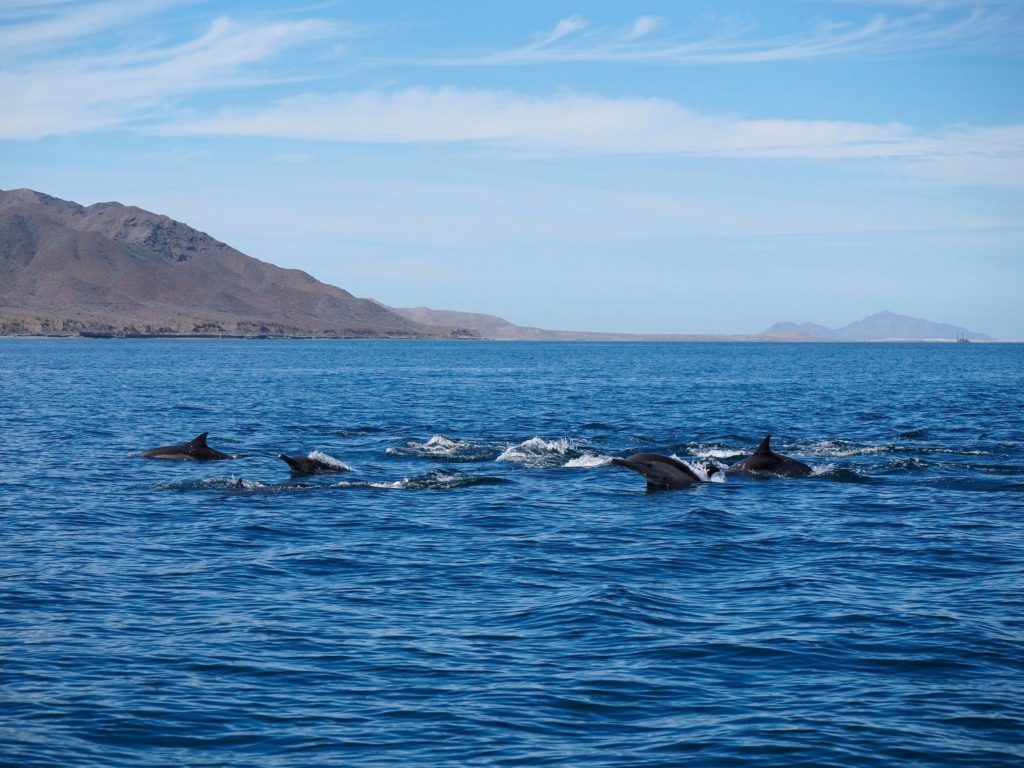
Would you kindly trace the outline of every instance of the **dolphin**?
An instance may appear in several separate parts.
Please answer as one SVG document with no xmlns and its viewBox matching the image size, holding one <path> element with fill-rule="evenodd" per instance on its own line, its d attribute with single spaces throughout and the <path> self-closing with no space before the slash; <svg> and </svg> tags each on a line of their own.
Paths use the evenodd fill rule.
<svg viewBox="0 0 1024 768">
<path fill-rule="evenodd" d="M 345 465 L 328 463 L 312 456 L 289 456 L 282 453 L 278 455 L 278 458 L 287 463 L 291 469 L 293 474 L 315 474 L 331 472 L 339 472 L 349 470 Z"/>
<path fill-rule="evenodd" d="M 726 473 L 747 472 L 763 472 L 792 477 L 806 476 L 812 473 L 811 467 L 797 460 L 774 453 L 770 447 L 770 439 L 771 435 L 767 435 L 759 445 L 752 455 L 726 469 Z"/>
<path fill-rule="evenodd" d="M 701 478 L 685 463 L 675 458 L 659 454 L 641 453 L 624 458 L 612 457 L 612 463 L 619 466 L 624 466 L 645 476 L 648 489 L 662 488 L 673 489 L 687 487 L 702 482 Z M 718 467 L 711 467 L 706 471 L 709 477 L 717 471 Z"/>
<path fill-rule="evenodd" d="M 229 455 L 211 448 L 206 443 L 208 432 L 204 432 L 189 442 L 185 443 L 158 447 L 143 452 L 141 456 L 150 458 L 170 460 L 194 460 L 201 461 L 231 459 Z"/>
</svg>

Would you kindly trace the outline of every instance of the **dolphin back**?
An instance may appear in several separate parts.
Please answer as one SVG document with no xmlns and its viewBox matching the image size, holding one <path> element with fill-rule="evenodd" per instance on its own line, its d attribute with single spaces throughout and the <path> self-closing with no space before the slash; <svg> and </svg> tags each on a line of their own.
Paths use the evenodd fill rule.
<svg viewBox="0 0 1024 768">
<path fill-rule="evenodd" d="M 764 472 L 783 476 L 794 477 L 806 476 L 812 473 L 811 467 L 793 458 L 777 454 L 771 450 L 770 443 L 771 435 L 766 435 L 752 455 L 733 465 L 726 470 L 731 473 L 740 472 Z"/>
<path fill-rule="evenodd" d="M 196 437 L 187 444 L 187 447 L 190 452 L 200 452 L 206 450 L 210 450 L 207 443 L 208 432 L 204 432 Z"/>
<path fill-rule="evenodd" d="M 287 463 L 291 470 L 297 473 L 303 473 L 312 471 L 311 463 L 308 458 L 299 456 L 293 457 L 282 453 L 278 455 L 278 458 Z"/>
<path fill-rule="evenodd" d="M 208 432 L 203 432 L 187 444 L 188 452 L 191 457 L 198 460 L 211 460 L 228 459 L 230 456 L 208 446 L 207 441 Z"/>
<path fill-rule="evenodd" d="M 310 474 L 331 473 L 347 471 L 352 468 L 328 456 L 324 458 L 331 459 L 334 463 L 318 458 L 317 453 L 312 453 L 307 456 L 291 456 L 281 453 L 277 457 L 287 463 L 294 474 Z"/>
<path fill-rule="evenodd" d="M 641 474 L 646 478 L 648 488 L 682 488 L 701 482 L 701 478 L 688 466 L 680 460 L 665 455 L 644 453 L 635 454 L 625 458 L 615 457 L 611 460 L 614 465 L 625 467 Z"/>
<path fill-rule="evenodd" d="M 141 454 L 143 457 L 154 458 L 184 460 L 211 460 L 228 459 L 230 456 L 207 446 L 207 440 L 208 432 L 204 432 L 192 440 L 186 443 L 162 446 L 145 451 Z"/>
</svg>

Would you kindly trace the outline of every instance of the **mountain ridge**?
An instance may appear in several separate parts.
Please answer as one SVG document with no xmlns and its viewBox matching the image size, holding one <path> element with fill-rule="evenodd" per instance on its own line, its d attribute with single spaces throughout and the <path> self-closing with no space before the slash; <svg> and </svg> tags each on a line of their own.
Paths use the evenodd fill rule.
<svg viewBox="0 0 1024 768">
<path fill-rule="evenodd" d="M 762 333 L 776 337 L 787 336 L 809 340 L 847 341 L 928 340 L 955 340 L 961 338 L 978 341 L 995 341 L 991 336 L 969 330 L 964 327 L 946 323 L 939 323 L 899 314 L 886 310 L 868 316 L 837 329 L 831 329 L 811 322 L 795 323 L 787 321 L 775 323 Z"/>
<path fill-rule="evenodd" d="M 322 283 L 306 273 L 257 260 L 208 235 L 164 215 L 110 201 L 84 206 L 27 189 L 0 191 L 0 334 L 148 336 L 208 336 L 457 338 L 476 335 L 464 329 L 439 328 L 414 322 L 371 300 L 358 298 L 341 288 Z"/>
<path fill-rule="evenodd" d="M 687 334 L 675 333 L 645 334 L 610 332 L 551 330 L 527 326 L 518 326 L 503 318 L 494 315 L 446 310 L 436 310 L 421 306 L 413 308 L 391 308 L 396 312 L 419 322 L 441 325 L 456 325 L 474 330 L 483 338 L 503 340 L 613 341 L 757 341 L 766 342 L 789 341 L 818 342 L 822 341 L 953 340 L 962 335 L 978 341 L 994 341 L 991 337 L 949 324 L 932 322 L 889 312 L 877 313 L 850 324 L 843 329 L 833 330 L 817 324 L 784 322 L 776 323 L 761 333 L 743 334 Z M 892 329 L 897 326 L 906 330 L 907 326 L 918 329 L 920 336 L 896 335 Z M 883 326 L 888 328 L 888 335 L 882 335 L 877 329 Z M 924 331 L 935 335 L 923 335 Z"/>
<path fill-rule="evenodd" d="M 788 339 L 768 337 L 758 334 L 695 334 L 675 333 L 645 334 L 604 331 L 570 331 L 545 329 L 537 327 L 516 325 L 505 319 L 494 315 L 450 310 L 437 310 L 422 306 L 411 308 L 391 308 L 396 312 L 410 319 L 437 324 L 454 324 L 476 331 L 483 338 L 496 340 L 537 341 L 771 341 Z"/>
<path fill-rule="evenodd" d="M 85 206 L 28 189 L 0 191 L 0 335 L 181 336 L 371 338 L 484 338 L 510 340 L 637 341 L 794 341 L 949 340 L 962 337 L 991 342 L 991 337 L 946 323 L 936 323 L 885 311 L 833 330 L 814 323 L 779 322 L 759 334 L 644 334 L 589 331 L 564 331 L 517 325 L 495 315 L 418 307 L 393 308 L 372 299 L 357 298 L 344 289 L 320 282 L 302 270 L 284 268 L 251 257 L 208 235 L 168 216 L 116 202 L 101 202 Z"/>
</svg>

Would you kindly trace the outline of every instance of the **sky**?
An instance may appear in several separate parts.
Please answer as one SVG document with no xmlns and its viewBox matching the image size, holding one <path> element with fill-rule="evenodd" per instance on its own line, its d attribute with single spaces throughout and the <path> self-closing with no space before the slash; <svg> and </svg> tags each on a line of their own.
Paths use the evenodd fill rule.
<svg viewBox="0 0 1024 768">
<path fill-rule="evenodd" d="M 252 255 L 391 305 L 492 313 L 519 324 L 555 329 L 658 333 L 751 333 L 785 319 L 838 327 L 883 309 L 954 324 L 1003 339 L 1024 340 L 1024 3 L 1020 0 L 495 0 L 373 1 L 1 0 L 0 10 L 0 190 L 26 187 L 82 204 L 115 200 L 171 216 Z"/>
</svg>

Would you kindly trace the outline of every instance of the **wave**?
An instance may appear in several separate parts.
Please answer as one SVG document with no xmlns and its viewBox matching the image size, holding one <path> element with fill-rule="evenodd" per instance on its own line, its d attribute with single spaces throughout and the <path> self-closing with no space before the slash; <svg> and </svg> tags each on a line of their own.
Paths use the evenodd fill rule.
<svg viewBox="0 0 1024 768">
<path fill-rule="evenodd" d="M 993 451 L 977 449 L 971 450 L 967 450 L 962 447 L 922 446 L 909 446 L 893 445 L 891 448 L 893 453 L 909 453 L 925 455 L 945 454 L 949 455 L 968 456 L 991 456 L 996 455 Z"/>
<path fill-rule="evenodd" d="M 610 625 L 620 628 L 627 626 L 643 631 L 651 627 L 663 628 L 680 622 L 680 606 L 671 595 L 617 584 L 605 586 L 560 591 L 554 595 L 527 602 L 490 618 L 491 629 L 519 632 L 528 631 L 571 632 L 581 628 L 591 632 L 595 627 Z"/>
<path fill-rule="evenodd" d="M 698 444 L 693 444 L 687 447 L 688 452 L 694 457 L 705 459 L 709 458 L 716 459 L 726 459 L 749 454 L 750 450 L 728 448 L 717 444 L 710 445 Z"/>
<path fill-rule="evenodd" d="M 307 458 L 321 462 L 339 471 L 355 471 L 352 466 L 321 451 L 315 450 L 309 453 Z"/>
<path fill-rule="evenodd" d="M 494 460 L 498 461 L 518 463 L 530 466 L 550 466 L 563 463 L 562 459 L 568 456 L 574 459 L 578 454 L 575 443 L 567 438 L 549 441 L 536 436 L 517 444 L 509 446 Z"/>
<path fill-rule="evenodd" d="M 554 440 L 547 440 L 537 436 L 507 447 L 494 461 L 517 463 L 532 468 L 556 467 L 589 468 L 603 466 L 611 462 L 611 457 L 602 455 L 590 450 L 580 448 L 576 441 L 569 438 L 562 438 Z"/>
<path fill-rule="evenodd" d="M 873 478 L 866 476 L 855 470 L 847 467 L 841 467 L 835 463 L 812 467 L 811 477 L 819 477 L 828 480 L 841 483 L 864 484 L 876 482 Z"/>
<path fill-rule="evenodd" d="M 849 457 L 873 455 L 890 452 L 894 447 L 888 444 L 878 445 L 865 445 L 839 439 L 825 440 L 810 444 L 803 449 L 805 453 L 812 455 L 833 458 L 845 458 Z"/>
<path fill-rule="evenodd" d="M 493 458 L 498 449 L 495 445 L 482 444 L 450 438 L 441 434 L 435 434 L 426 441 L 408 440 L 404 446 L 390 447 L 385 451 L 389 455 L 401 457 L 423 458 L 447 461 L 480 461 L 489 460 Z"/>
<path fill-rule="evenodd" d="M 513 463 L 533 468 L 556 467 L 565 467 L 571 469 L 593 469 L 597 467 L 605 467 L 611 464 L 611 457 L 583 447 L 576 441 L 568 437 L 562 437 L 556 440 L 547 440 L 542 437 L 530 437 L 529 439 L 508 446 L 495 461 Z"/>
<path fill-rule="evenodd" d="M 263 489 L 271 486 L 255 481 L 232 477 L 226 478 L 209 478 L 197 480 L 189 480 L 159 483 L 154 486 L 157 490 L 249 490 Z"/>
<path fill-rule="evenodd" d="M 433 470 L 423 474 L 392 482 L 378 481 L 344 481 L 331 486 L 337 488 L 370 488 L 380 490 L 448 490 L 485 485 L 496 485 L 510 482 L 503 478 L 484 476 L 475 476 L 460 472 L 449 472 L 442 470 Z"/>
<path fill-rule="evenodd" d="M 724 472 L 719 471 L 709 476 L 709 472 L 712 467 L 719 469 L 723 469 L 725 465 L 721 465 L 716 462 L 693 462 L 686 459 L 673 453 L 671 456 L 681 462 L 691 469 L 698 477 L 703 482 L 722 483 L 726 482 L 726 477 Z"/>
<path fill-rule="evenodd" d="M 239 492 L 262 494 L 272 494 L 301 491 L 305 492 L 338 489 L 417 490 L 449 490 L 476 486 L 504 484 L 510 482 L 504 478 L 489 476 L 470 475 L 462 472 L 449 472 L 442 470 L 433 470 L 424 474 L 408 477 L 395 481 L 344 481 L 332 484 L 288 483 L 264 483 L 235 477 L 180 481 L 156 484 L 155 489 L 162 490 L 190 491 L 195 490 Z"/>
<path fill-rule="evenodd" d="M 887 462 L 886 469 L 903 472 L 908 472 L 913 471 L 918 472 L 926 470 L 932 467 L 932 462 L 917 457 L 913 457 L 897 459 Z"/>
<path fill-rule="evenodd" d="M 962 446 L 950 447 L 935 445 L 904 445 L 896 443 L 866 444 L 840 439 L 832 439 L 812 443 L 801 447 L 802 452 L 811 455 L 832 458 L 845 458 L 886 454 L 918 454 L 922 455 L 941 454 L 968 456 L 984 456 L 993 455 L 993 451 L 980 449 L 966 449 Z M 901 439 L 906 435 L 900 435 Z"/>
<path fill-rule="evenodd" d="M 596 454 L 587 452 L 576 458 L 571 459 L 563 465 L 567 468 L 595 468 L 610 465 L 612 461 L 612 457 L 601 454 Z"/>
</svg>

